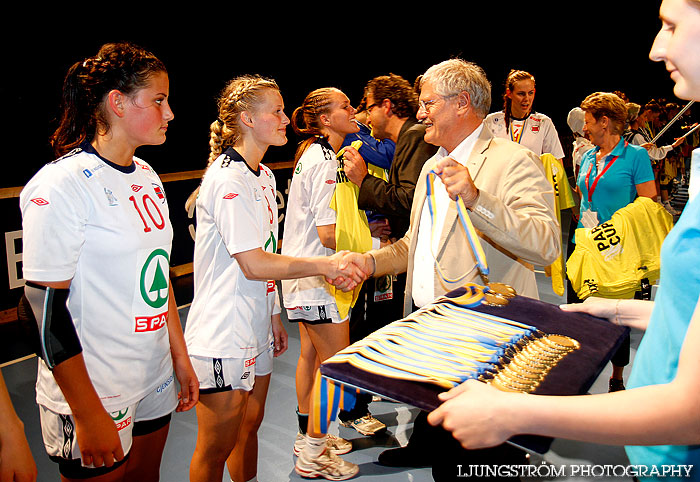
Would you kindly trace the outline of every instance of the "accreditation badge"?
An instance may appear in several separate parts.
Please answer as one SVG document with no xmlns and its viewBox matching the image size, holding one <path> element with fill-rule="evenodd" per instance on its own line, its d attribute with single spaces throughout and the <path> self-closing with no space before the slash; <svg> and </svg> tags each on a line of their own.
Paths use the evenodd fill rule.
<svg viewBox="0 0 700 482">
<path fill-rule="evenodd" d="M 584 228 L 590 229 L 595 227 L 599 224 L 598 217 L 596 212 L 589 209 L 581 212 L 580 220 Z"/>
<path fill-rule="evenodd" d="M 393 299 L 393 287 L 394 277 L 391 275 L 387 275 L 375 279 L 374 302 L 376 302 Z"/>
</svg>

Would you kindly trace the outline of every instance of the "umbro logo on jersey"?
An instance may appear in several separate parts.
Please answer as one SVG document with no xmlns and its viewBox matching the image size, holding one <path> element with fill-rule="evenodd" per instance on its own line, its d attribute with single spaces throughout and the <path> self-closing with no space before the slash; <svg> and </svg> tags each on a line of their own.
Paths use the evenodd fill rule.
<svg viewBox="0 0 700 482">
<path fill-rule="evenodd" d="M 250 374 L 250 373 L 251 372 L 247 371 L 241 376 L 241 380 L 244 380 L 249 378 Z"/>
<path fill-rule="evenodd" d="M 32 202 L 39 206 L 42 206 L 50 204 L 48 203 L 50 202 L 42 198 L 35 198 L 30 200 Z"/>
<path fill-rule="evenodd" d="M 236 193 L 229 193 L 224 196 L 223 195 L 223 199 L 233 199 L 239 195 Z"/>
<path fill-rule="evenodd" d="M 139 185 L 133 184 L 132 183 L 131 188 L 134 192 L 137 192 L 141 190 L 144 187 Z"/>
</svg>

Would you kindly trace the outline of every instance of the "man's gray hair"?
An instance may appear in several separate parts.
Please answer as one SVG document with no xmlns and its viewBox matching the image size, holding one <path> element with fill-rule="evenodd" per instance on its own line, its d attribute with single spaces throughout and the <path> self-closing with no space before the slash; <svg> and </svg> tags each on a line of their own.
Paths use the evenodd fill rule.
<svg viewBox="0 0 700 482">
<path fill-rule="evenodd" d="M 455 58 L 441 62 L 429 68 L 422 77 L 420 83 L 421 87 L 427 82 L 431 83 L 436 93 L 444 97 L 455 95 L 464 91 L 468 93 L 473 107 L 480 118 L 484 118 L 489 112 L 491 104 L 491 85 L 483 69 L 474 63 Z"/>
</svg>

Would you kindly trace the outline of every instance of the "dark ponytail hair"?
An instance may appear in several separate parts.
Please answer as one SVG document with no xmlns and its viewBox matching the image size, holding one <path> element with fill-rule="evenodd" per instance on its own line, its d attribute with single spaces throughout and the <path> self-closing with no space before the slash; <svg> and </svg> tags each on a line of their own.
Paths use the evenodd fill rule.
<svg viewBox="0 0 700 482">
<path fill-rule="evenodd" d="M 118 90 L 127 96 L 146 86 L 151 76 L 159 72 L 167 72 L 163 63 L 151 53 L 130 43 L 110 43 L 102 46 L 95 56 L 76 63 L 70 67 L 64 80 L 62 97 L 61 114 L 59 125 L 49 139 L 50 144 L 56 156 L 60 157 L 78 146 L 85 141 L 91 141 L 97 132 L 107 132 L 110 128 L 103 109 L 104 98 L 111 90 Z"/>
<path fill-rule="evenodd" d="M 536 81 L 533 75 L 525 71 L 512 69 L 510 72 L 505 82 L 505 91 L 503 96 L 504 100 L 504 119 L 506 131 L 507 133 L 509 129 L 511 120 L 511 104 L 512 102 L 510 98 L 507 94 L 513 91 L 516 82 L 524 80 L 532 80 L 533 84 Z"/>
</svg>

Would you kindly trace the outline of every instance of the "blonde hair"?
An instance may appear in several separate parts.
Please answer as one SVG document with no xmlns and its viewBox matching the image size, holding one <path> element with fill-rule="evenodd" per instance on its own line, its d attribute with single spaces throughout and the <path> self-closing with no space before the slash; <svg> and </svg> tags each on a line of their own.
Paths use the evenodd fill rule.
<svg viewBox="0 0 700 482">
<path fill-rule="evenodd" d="M 612 125 L 611 132 L 616 135 L 621 135 L 625 127 L 628 113 L 626 104 L 618 95 L 607 92 L 596 92 L 586 97 L 580 106 L 585 111 L 590 113 L 597 121 L 603 116 L 607 116 Z"/>
<path fill-rule="evenodd" d="M 217 101 L 218 111 L 218 118 L 210 126 L 210 153 L 208 161 L 208 166 L 228 147 L 232 146 L 242 138 L 242 132 L 239 125 L 241 113 L 245 111 L 254 112 L 268 89 L 279 90 L 277 83 L 273 80 L 256 75 L 246 75 L 230 80 L 221 93 Z"/>
<path fill-rule="evenodd" d="M 210 137 L 209 141 L 210 151 L 207 168 L 218 158 L 225 149 L 236 144 L 242 137 L 243 133 L 240 127 L 240 114 L 245 111 L 254 112 L 263 100 L 265 93 L 269 90 L 279 91 L 279 85 L 273 80 L 257 75 L 243 75 L 229 81 L 219 95 L 217 102 L 217 119 L 210 124 Z M 185 202 L 185 207 L 188 212 L 198 194 L 200 187 L 198 186 Z"/>
</svg>

